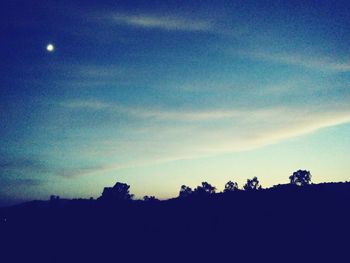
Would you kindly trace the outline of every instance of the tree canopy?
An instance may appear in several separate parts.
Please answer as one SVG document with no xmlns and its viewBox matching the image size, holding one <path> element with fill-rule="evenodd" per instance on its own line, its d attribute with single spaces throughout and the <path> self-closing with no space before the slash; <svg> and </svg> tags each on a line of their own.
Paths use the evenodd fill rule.
<svg viewBox="0 0 350 263">
<path fill-rule="evenodd" d="M 120 200 L 118 201 L 125 200 L 129 200 L 133 198 L 133 195 L 129 193 L 129 191 L 130 185 L 123 183 L 118 182 L 112 187 L 105 187 L 101 197 L 104 200 Z"/>
<path fill-rule="evenodd" d="M 252 179 L 247 179 L 247 183 L 243 186 L 244 190 L 249 191 L 256 190 L 260 190 L 262 188 L 257 177 L 253 177 Z"/>
<path fill-rule="evenodd" d="M 290 181 L 291 184 L 294 185 L 302 186 L 307 185 L 311 183 L 311 175 L 310 171 L 304 170 L 299 170 L 295 172 L 289 177 Z"/>
<path fill-rule="evenodd" d="M 232 192 L 238 190 L 238 184 L 236 182 L 230 181 L 226 183 L 225 186 L 224 192 L 226 193 L 228 192 Z"/>
<path fill-rule="evenodd" d="M 197 194 L 214 194 L 216 190 L 216 188 L 210 184 L 206 182 L 202 182 L 202 185 L 201 186 L 197 186 L 197 188 L 193 191 Z"/>
<path fill-rule="evenodd" d="M 185 185 L 182 185 L 179 193 L 179 197 L 181 198 L 185 198 L 191 195 L 193 192 L 191 188 Z"/>
</svg>

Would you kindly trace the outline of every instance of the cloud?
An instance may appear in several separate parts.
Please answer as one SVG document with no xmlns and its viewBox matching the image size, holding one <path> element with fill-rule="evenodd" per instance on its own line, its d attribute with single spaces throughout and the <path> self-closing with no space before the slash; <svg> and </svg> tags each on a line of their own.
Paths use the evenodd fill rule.
<svg viewBox="0 0 350 263">
<path fill-rule="evenodd" d="M 54 164 L 48 165 L 39 160 L 28 157 L 14 157 L 8 158 L 4 156 L 1 156 L 0 163 L 0 173 L 1 179 L 0 188 L 3 187 L 18 186 L 22 185 L 26 186 L 33 186 L 41 184 L 45 181 L 37 178 L 33 178 L 33 176 L 37 176 L 43 174 L 57 175 L 68 178 L 72 178 L 78 176 L 87 175 L 105 169 L 103 165 L 99 165 L 77 166 L 73 164 L 68 167 L 66 162 L 63 164 Z"/>
<path fill-rule="evenodd" d="M 3 178 L 2 180 L 1 187 L 7 188 L 12 187 L 26 186 L 24 187 L 32 186 L 37 186 L 42 184 L 43 182 L 43 180 L 36 178 Z"/>
<path fill-rule="evenodd" d="M 141 28 L 156 29 L 171 31 L 210 31 L 212 28 L 212 23 L 208 21 L 204 20 L 197 20 L 176 16 L 152 15 L 141 14 L 141 15 L 114 14 L 113 14 L 112 17 L 114 23 L 124 25 L 132 26 Z"/>
<path fill-rule="evenodd" d="M 142 122 L 135 124 L 132 129 L 127 129 L 126 133 L 122 135 L 122 129 L 119 129 L 119 135 L 114 137 L 102 138 L 93 142 L 81 152 L 81 157 L 89 159 L 109 159 L 108 163 L 87 169 L 78 169 L 72 173 L 76 176 L 90 174 L 99 174 L 122 169 L 186 159 L 200 158 L 209 156 L 255 149 L 264 146 L 281 142 L 290 138 L 306 135 L 327 127 L 338 125 L 350 122 L 350 110 L 347 103 L 337 103 L 323 105 L 308 105 L 296 107 L 288 106 L 281 107 L 259 108 L 247 110 L 224 110 L 220 109 L 190 110 L 177 111 L 148 109 L 143 112 L 139 108 L 134 112 L 130 109 L 124 109 L 127 114 L 134 114 L 141 118 L 146 118 L 148 122 Z M 112 104 L 106 104 L 104 110 L 114 110 Z"/>
<path fill-rule="evenodd" d="M 88 166 L 82 167 L 84 166 L 76 167 L 66 167 L 56 168 L 56 170 L 55 174 L 64 177 L 69 178 L 73 178 L 77 176 L 89 175 L 90 174 L 94 173 L 99 172 L 104 169 L 104 166 L 100 165 L 101 166 L 95 165 L 97 166 Z"/>
<path fill-rule="evenodd" d="M 29 157 L 9 157 L 4 154 L 0 154 L 0 192 L 2 191 L 6 192 L 11 191 L 17 187 L 24 186 L 24 187 L 37 186 L 42 184 L 45 180 L 37 178 L 38 174 L 46 173 L 48 171 L 48 167 L 42 162 L 40 160 Z"/>
<path fill-rule="evenodd" d="M 68 108 L 75 109 L 81 109 L 98 110 L 107 109 L 111 108 L 111 105 L 107 103 L 101 101 L 95 100 L 74 100 L 70 101 L 66 101 L 61 103 L 61 106 Z"/>
<path fill-rule="evenodd" d="M 72 100 L 70 101 L 61 102 L 60 105 L 64 107 L 77 110 L 81 109 L 86 110 L 106 110 L 112 113 L 120 113 L 129 115 L 134 117 L 143 118 L 150 118 L 169 121 L 173 120 L 182 121 L 203 121 L 207 120 L 216 119 L 228 118 L 241 115 L 243 111 L 235 110 L 223 110 L 219 109 L 209 110 L 170 110 L 151 108 L 146 108 L 134 107 L 118 105 L 114 103 L 110 103 L 97 100 Z"/>
<path fill-rule="evenodd" d="M 9 171 L 17 170 L 18 171 L 24 171 L 41 172 L 47 169 L 46 165 L 41 162 L 41 161 L 34 159 L 23 157 L 14 158 L 10 158 L 3 156 L 1 156 L 0 165 L 0 172 L 1 174 L 6 173 Z"/>
<path fill-rule="evenodd" d="M 160 120 L 175 121 L 173 120 L 182 121 L 204 121 L 220 119 L 229 118 L 241 115 L 243 112 L 236 110 L 206 110 L 202 111 L 198 110 L 189 110 L 191 111 L 181 110 L 176 111 L 174 110 L 146 110 L 137 109 L 128 111 L 135 116 L 146 118 L 155 118 Z"/>
<path fill-rule="evenodd" d="M 290 65 L 298 66 L 308 68 L 321 70 L 325 71 L 344 72 L 350 72 L 350 62 L 346 62 L 336 61 L 328 57 L 322 56 L 324 57 L 313 57 L 305 55 L 295 53 L 277 53 L 279 52 L 274 53 L 255 51 L 242 51 L 235 53 L 243 57 L 247 57 L 252 59 L 265 61 L 283 64 Z"/>
</svg>

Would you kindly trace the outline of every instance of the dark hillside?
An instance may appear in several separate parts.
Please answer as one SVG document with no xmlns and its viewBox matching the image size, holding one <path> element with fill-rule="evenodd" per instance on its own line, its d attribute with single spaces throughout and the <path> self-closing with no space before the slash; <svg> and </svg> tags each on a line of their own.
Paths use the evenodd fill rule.
<svg viewBox="0 0 350 263">
<path fill-rule="evenodd" d="M 152 200 L 148 201 L 108 201 L 103 199 L 93 200 L 53 200 L 46 202 L 35 201 L 17 206 L 1 209 L 1 230 L 2 248 L 8 258 L 5 262 L 21 262 L 25 259 L 35 259 L 26 262 L 124 262 L 148 262 L 160 261 L 195 262 L 199 261 L 230 262 L 257 262 L 261 260 L 278 261 L 282 257 L 288 257 L 281 261 L 296 260 L 300 262 L 316 262 L 326 260 L 330 262 L 346 262 L 334 260 L 344 257 L 348 250 L 350 238 L 350 183 L 328 183 L 301 187 L 290 185 L 281 185 L 268 189 L 253 191 L 245 191 L 239 190 L 231 192 L 206 195 L 195 195 L 163 201 Z"/>
</svg>

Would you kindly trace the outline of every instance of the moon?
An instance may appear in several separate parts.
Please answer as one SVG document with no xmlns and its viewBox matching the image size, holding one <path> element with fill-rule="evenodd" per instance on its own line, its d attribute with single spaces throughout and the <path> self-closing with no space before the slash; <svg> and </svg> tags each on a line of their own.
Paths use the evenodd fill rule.
<svg viewBox="0 0 350 263">
<path fill-rule="evenodd" d="M 55 48 L 53 44 L 50 43 L 46 46 L 46 50 L 49 52 L 53 52 Z"/>
</svg>

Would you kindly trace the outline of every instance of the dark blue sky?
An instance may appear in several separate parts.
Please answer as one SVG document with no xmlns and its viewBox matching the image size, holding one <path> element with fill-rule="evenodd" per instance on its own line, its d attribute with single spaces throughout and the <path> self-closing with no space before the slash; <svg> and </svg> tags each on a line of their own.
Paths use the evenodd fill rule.
<svg viewBox="0 0 350 263">
<path fill-rule="evenodd" d="M 290 173 L 299 168 L 307 168 L 313 172 L 315 181 L 337 181 L 349 179 L 350 166 L 346 158 L 349 154 L 350 90 L 350 5 L 349 1 L 87 1 L 2 1 L 0 21 L 1 43 L 0 136 L 0 205 L 35 198 L 47 198 L 51 193 L 67 197 L 80 197 L 98 196 L 104 186 L 111 185 L 117 180 L 129 183 L 136 196 L 155 195 L 164 198 L 176 195 L 181 184 L 197 185 L 204 180 L 210 181 L 219 188 L 230 179 L 243 183 L 247 177 L 258 176 L 265 186 L 286 181 Z M 48 52 L 46 48 L 49 43 L 54 45 L 54 52 Z"/>
</svg>

